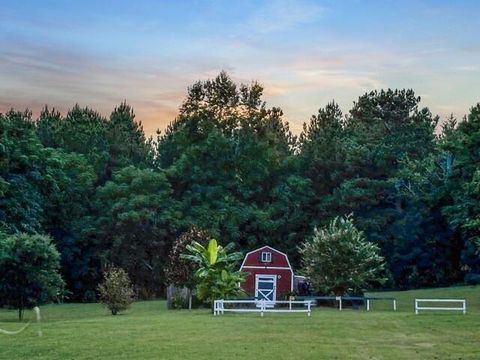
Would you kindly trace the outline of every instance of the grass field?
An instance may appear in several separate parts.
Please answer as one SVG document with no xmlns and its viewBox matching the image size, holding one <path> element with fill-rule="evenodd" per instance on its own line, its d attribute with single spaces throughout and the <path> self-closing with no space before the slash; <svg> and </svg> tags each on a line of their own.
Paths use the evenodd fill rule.
<svg viewBox="0 0 480 360">
<path fill-rule="evenodd" d="M 112 316 L 98 304 L 67 304 L 41 307 L 43 336 L 37 336 L 38 327 L 33 323 L 22 333 L 12 336 L 0 334 L 0 358 L 7 359 L 245 359 L 480 359 L 480 287 L 453 287 L 455 288 L 382 293 L 386 296 L 395 296 L 398 300 L 398 312 L 389 310 L 390 304 L 373 303 L 371 312 L 349 309 L 342 312 L 329 308 L 315 309 L 310 318 L 303 314 L 266 314 L 263 319 L 257 314 L 229 314 L 219 317 L 213 317 L 208 310 L 178 311 L 166 311 L 164 301 L 137 302 L 125 315 Z M 412 300 L 416 297 L 450 297 L 467 299 L 467 314 L 455 313 L 428 313 L 414 316 Z M 16 311 L 0 310 L 0 329 L 15 330 L 22 326 L 16 320 Z M 33 318 L 33 312 L 27 312 L 26 316 Z"/>
</svg>

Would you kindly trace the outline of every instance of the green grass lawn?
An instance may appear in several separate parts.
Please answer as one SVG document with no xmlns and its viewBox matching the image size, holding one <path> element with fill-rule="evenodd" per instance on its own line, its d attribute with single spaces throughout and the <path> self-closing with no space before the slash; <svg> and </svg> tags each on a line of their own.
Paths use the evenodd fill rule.
<svg viewBox="0 0 480 360">
<path fill-rule="evenodd" d="M 398 312 L 389 310 L 390 304 L 373 303 L 371 312 L 348 309 L 342 312 L 329 308 L 315 309 L 310 318 L 303 314 L 267 314 L 262 318 L 257 314 L 228 314 L 214 318 L 208 310 L 180 311 L 166 311 L 164 301 L 137 302 L 126 314 L 112 316 L 99 304 L 67 304 L 41 307 L 43 336 L 37 336 L 38 327 L 33 323 L 23 332 L 14 336 L 0 335 L 0 358 L 7 359 L 246 359 L 480 359 L 480 287 L 452 287 L 454 288 L 385 293 L 381 295 L 398 297 Z M 412 300 L 416 297 L 447 297 L 467 299 L 467 314 L 455 313 L 427 313 L 414 316 Z M 16 311 L 0 310 L 0 329 L 14 330 L 22 326 L 16 320 Z M 33 318 L 33 312 L 28 311 L 25 316 Z"/>
</svg>

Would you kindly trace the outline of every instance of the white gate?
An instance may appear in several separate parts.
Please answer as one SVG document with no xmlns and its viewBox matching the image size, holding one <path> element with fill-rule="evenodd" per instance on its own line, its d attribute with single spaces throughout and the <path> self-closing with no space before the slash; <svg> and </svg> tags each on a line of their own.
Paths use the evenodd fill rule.
<svg viewBox="0 0 480 360">
<path fill-rule="evenodd" d="M 277 275 L 265 275 L 257 274 L 255 284 L 255 299 L 260 300 L 265 302 L 265 306 L 271 307 L 275 304 L 276 296 L 276 287 Z"/>
</svg>

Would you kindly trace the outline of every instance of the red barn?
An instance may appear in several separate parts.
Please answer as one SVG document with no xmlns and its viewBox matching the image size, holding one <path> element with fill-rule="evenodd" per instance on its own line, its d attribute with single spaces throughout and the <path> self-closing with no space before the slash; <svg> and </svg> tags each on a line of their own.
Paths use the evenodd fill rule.
<svg viewBox="0 0 480 360">
<path fill-rule="evenodd" d="M 254 296 L 258 299 L 262 299 L 271 301 L 282 300 L 289 292 L 293 291 L 294 281 L 294 276 L 292 268 L 286 254 L 279 251 L 268 246 L 264 246 L 246 254 L 245 258 L 239 270 L 249 274 L 242 286 L 249 296 Z"/>
</svg>

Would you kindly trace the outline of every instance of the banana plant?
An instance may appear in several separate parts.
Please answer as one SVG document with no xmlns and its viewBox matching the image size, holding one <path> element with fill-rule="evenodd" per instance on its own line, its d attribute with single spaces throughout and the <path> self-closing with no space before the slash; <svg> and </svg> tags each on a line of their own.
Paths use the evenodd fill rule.
<svg viewBox="0 0 480 360">
<path fill-rule="evenodd" d="M 224 247 L 218 244 L 215 239 L 211 239 L 206 247 L 195 241 L 185 247 L 187 248 L 188 254 L 183 254 L 182 258 L 192 261 L 198 264 L 200 268 L 213 268 L 230 267 L 234 265 L 243 258 L 243 254 L 240 252 L 236 252 L 228 253 L 234 248 L 234 244 L 231 243 Z"/>
<path fill-rule="evenodd" d="M 211 239 L 206 247 L 197 242 L 193 242 L 186 247 L 188 253 L 182 255 L 182 258 L 192 261 L 196 264 L 196 269 L 194 274 L 197 282 L 197 293 L 198 297 L 212 304 L 215 299 L 235 297 L 245 294 L 239 285 L 245 280 L 246 274 L 234 269 L 238 262 L 243 258 L 243 254 L 239 252 L 229 252 L 234 249 L 234 244 L 231 243 L 224 247 L 218 244 L 215 239 Z"/>
</svg>

